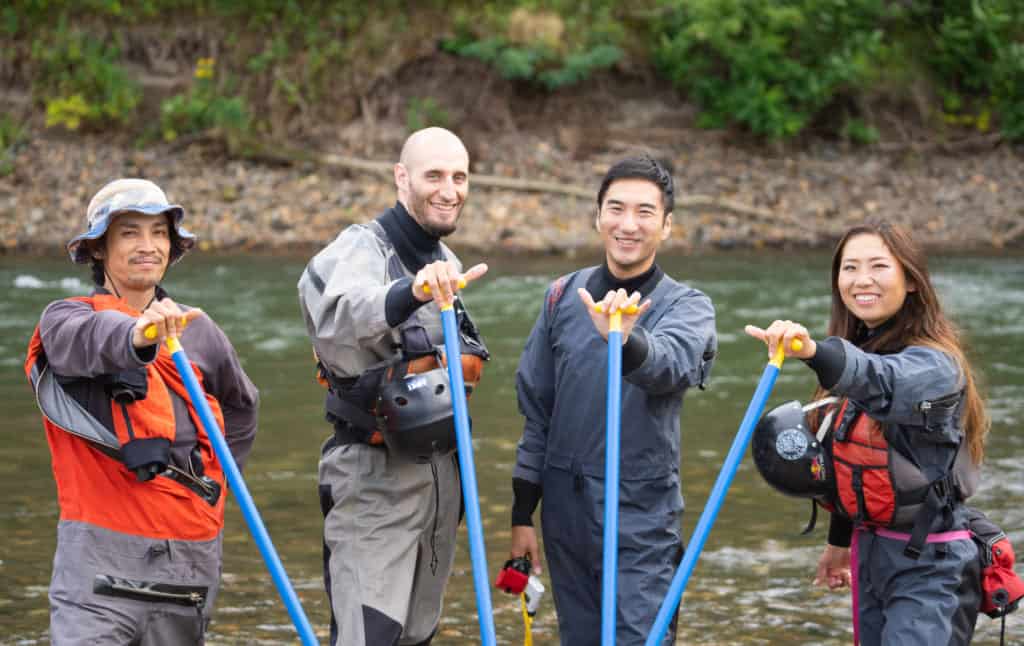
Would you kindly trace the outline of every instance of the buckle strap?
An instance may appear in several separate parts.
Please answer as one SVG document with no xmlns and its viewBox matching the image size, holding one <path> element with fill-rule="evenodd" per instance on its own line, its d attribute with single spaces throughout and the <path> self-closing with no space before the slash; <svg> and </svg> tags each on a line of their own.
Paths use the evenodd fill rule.
<svg viewBox="0 0 1024 646">
<path fill-rule="evenodd" d="M 337 446 L 344 446 L 352 444 L 366 444 L 372 446 L 383 446 L 383 438 L 379 431 L 374 431 L 368 434 L 362 430 L 348 423 L 343 421 L 334 423 L 334 444 Z"/>
<path fill-rule="evenodd" d="M 938 481 L 929 487 L 924 501 L 915 516 L 910 539 L 904 549 L 904 555 L 914 560 L 919 558 L 926 542 L 933 520 L 943 509 L 949 505 L 948 496 L 939 494 L 948 494 L 948 489 L 944 484 L 945 478 Z"/>
<path fill-rule="evenodd" d="M 173 465 L 167 465 L 166 469 L 159 474 L 182 485 L 197 495 L 212 507 L 216 505 L 222 492 L 221 484 L 206 475 L 195 475 L 188 473 Z"/>
<path fill-rule="evenodd" d="M 362 429 L 369 434 L 377 428 L 377 418 L 341 397 L 332 389 L 327 392 L 325 403 L 325 408 L 328 415 L 327 420 L 337 425 L 340 422 L 346 422 L 350 425 Z"/>
</svg>

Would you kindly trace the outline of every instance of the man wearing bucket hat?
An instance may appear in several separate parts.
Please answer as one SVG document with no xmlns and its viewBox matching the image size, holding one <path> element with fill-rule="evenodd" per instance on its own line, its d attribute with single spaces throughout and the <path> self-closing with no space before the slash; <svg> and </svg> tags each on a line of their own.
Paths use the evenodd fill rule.
<svg viewBox="0 0 1024 646">
<path fill-rule="evenodd" d="M 298 284 L 300 304 L 327 389 L 325 410 L 334 432 L 322 447 L 319 469 L 321 506 L 324 516 L 324 577 L 331 608 L 330 645 L 365 646 L 426 645 L 439 627 L 444 590 L 453 566 L 461 496 L 448 380 L 437 358 L 444 341 L 439 306 L 450 303 L 459 289 L 487 272 L 483 263 L 466 270 L 441 238 L 455 231 L 469 188 L 469 156 L 458 136 L 442 128 L 426 128 L 410 135 L 393 170 L 399 201 L 368 223 L 351 225 L 309 262 Z M 459 323 L 466 388 L 478 380 L 487 351 L 460 300 L 453 303 Z"/>
<path fill-rule="evenodd" d="M 91 295 L 55 301 L 46 307 L 31 340 L 25 367 L 40 408 L 51 454 L 60 510 L 52 578 L 50 586 L 50 639 L 55 645 L 116 644 L 201 644 L 219 585 L 224 501 L 224 475 L 163 340 L 179 336 L 201 379 L 211 408 L 240 466 L 251 449 L 257 425 L 258 392 L 242 369 L 234 349 L 220 328 L 200 310 L 174 303 L 160 284 L 168 267 L 193 247 L 196 237 L 182 226 L 184 208 L 170 203 L 158 185 L 142 179 L 118 179 L 104 186 L 87 205 L 87 230 L 67 243 L 72 262 L 91 265 L 95 287 Z"/>
</svg>

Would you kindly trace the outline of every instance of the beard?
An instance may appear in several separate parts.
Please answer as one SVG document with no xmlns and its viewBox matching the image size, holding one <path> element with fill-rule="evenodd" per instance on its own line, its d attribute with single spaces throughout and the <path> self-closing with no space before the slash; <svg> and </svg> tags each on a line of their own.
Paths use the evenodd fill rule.
<svg viewBox="0 0 1024 646">
<path fill-rule="evenodd" d="M 441 238 L 448 236 L 456 231 L 458 219 L 460 218 L 464 202 L 457 204 L 455 215 L 451 222 L 440 221 L 430 218 L 431 209 L 430 196 L 421 194 L 412 189 L 410 197 L 410 213 L 425 232 L 432 237 Z"/>
</svg>

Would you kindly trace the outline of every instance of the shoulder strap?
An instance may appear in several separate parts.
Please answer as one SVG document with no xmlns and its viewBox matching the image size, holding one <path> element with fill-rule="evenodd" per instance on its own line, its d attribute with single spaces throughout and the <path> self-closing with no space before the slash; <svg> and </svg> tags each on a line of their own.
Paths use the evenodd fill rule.
<svg viewBox="0 0 1024 646">
<path fill-rule="evenodd" d="M 562 297 L 566 287 L 573 275 L 574 274 L 567 274 L 560 277 L 553 282 L 549 290 L 545 305 L 549 318 L 554 312 L 555 308 Z"/>
</svg>

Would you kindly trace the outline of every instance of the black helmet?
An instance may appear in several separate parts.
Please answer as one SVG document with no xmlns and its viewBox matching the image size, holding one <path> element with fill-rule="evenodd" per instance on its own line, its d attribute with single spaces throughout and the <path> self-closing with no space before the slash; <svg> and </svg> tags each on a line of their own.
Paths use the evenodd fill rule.
<svg viewBox="0 0 1024 646">
<path fill-rule="evenodd" d="M 755 464 L 762 477 L 773 487 L 783 494 L 796 497 L 826 500 L 831 496 L 834 489 L 834 474 L 819 439 L 811 429 L 806 417 L 806 412 L 836 400 L 832 398 L 818 401 L 803 407 L 796 401 L 787 402 L 765 414 L 754 430 L 752 442 L 752 451 Z M 827 427 L 830 420 L 826 419 L 823 425 Z"/>
<path fill-rule="evenodd" d="M 385 380 L 380 387 L 376 413 L 384 419 L 383 438 L 390 451 L 418 461 L 428 461 L 434 453 L 446 454 L 457 447 L 452 402 L 447 374 L 443 367 Z"/>
</svg>

